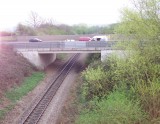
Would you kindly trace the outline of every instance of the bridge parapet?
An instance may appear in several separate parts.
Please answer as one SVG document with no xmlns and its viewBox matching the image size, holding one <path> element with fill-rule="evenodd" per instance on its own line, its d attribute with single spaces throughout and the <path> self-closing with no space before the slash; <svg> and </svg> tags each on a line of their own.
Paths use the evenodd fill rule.
<svg viewBox="0 0 160 124">
<path fill-rule="evenodd" d="M 10 43 L 6 43 L 8 44 L 12 46 L 13 46 L 14 49 L 18 51 L 23 51 L 25 52 L 30 51 L 45 52 L 49 53 L 49 52 L 53 53 L 51 52 L 62 52 L 60 51 L 67 52 L 77 52 L 75 51 L 80 52 L 88 52 L 86 51 L 90 52 L 92 51 L 96 52 L 100 52 L 102 50 L 109 50 L 113 49 L 113 46 L 117 43 L 113 41 L 102 42 L 98 41 L 85 42 L 79 41 L 70 42 L 66 42 L 62 41 L 63 42 L 33 42 L 35 43 L 31 42 L 22 42 Z"/>
</svg>

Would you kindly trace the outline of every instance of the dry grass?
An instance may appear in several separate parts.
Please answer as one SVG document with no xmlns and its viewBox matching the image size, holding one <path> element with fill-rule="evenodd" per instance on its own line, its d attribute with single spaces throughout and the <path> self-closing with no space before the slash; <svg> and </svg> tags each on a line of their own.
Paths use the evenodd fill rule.
<svg viewBox="0 0 160 124">
<path fill-rule="evenodd" d="M 16 86 L 17 85 L 21 84 L 24 78 L 32 73 L 33 69 L 32 65 L 24 58 L 22 56 L 18 55 L 14 52 L 13 52 L 12 48 L 7 46 L 3 47 L 1 45 L 0 50 L 0 94 L 1 100 L 0 104 L 2 108 L 3 106 L 3 102 L 5 102 L 6 101 L 4 96 L 5 92 L 11 88 Z"/>
</svg>

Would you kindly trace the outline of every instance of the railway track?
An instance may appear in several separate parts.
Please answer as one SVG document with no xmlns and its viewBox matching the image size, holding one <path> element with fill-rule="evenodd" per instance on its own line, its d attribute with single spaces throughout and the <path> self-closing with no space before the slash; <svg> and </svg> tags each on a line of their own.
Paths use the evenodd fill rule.
<svg viewBox="0 0 160 124">
<path fill-rule="evenodd" d="M 65 78 L 70 71 L 79 56 L 79 54 L 75 54 L 74 56 L 70 58 L 68 62 L 67 62 L 63 68 L 57 76 L 51 85 L 46 89 L 44 93 L 41 97 L 36 103 L 36 104 L 30 106 L 32 107 L 29 107 L 29 111 L 24 112 L 24 114 L 23 114 L 21 119 L 18 122 L 18 124 L 37 124 L 47 107 L 51 101 L 53 97 L 62 83 Z"/>
</svg>

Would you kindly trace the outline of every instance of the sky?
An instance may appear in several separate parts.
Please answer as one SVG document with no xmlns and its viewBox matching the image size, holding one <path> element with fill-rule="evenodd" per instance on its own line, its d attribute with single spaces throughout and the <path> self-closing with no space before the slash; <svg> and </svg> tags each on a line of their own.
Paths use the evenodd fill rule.
<svg viewBox="0 0 160 124">
<path fill-rule="evenodd" d="M 72 25 L 77 24 L 84 23 L 90 26 L 91 25 L 105 25 L 115 23 L 120 21 L 120 11 L 123 7 L 127 7 L 128 6 L 130 2 L 129 1 L 131 0 L 2 0 L 4 1 L 0 1 L 0 30 L 14 30 L 17 24 L 19 23 L 26 24 L 27 21 L 29 21 L 29 17 L 31 13 L 31 11 L 36 13 L 43 18 L 48 18 L 52 19 L 56 22 L 64 24 Z"/>
</svg>

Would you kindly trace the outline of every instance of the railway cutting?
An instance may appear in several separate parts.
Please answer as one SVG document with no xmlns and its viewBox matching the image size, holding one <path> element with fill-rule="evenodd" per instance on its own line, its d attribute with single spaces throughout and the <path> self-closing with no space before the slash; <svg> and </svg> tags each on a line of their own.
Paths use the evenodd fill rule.
<svg viewBox="0 0 160 124">
<path fill-rule="evenodd" d="M 37 97 L 36 103 L 31 103 L 30 107 L 26 110 L 20 119 L 17 123 L 20 124 L 37 124 L 47 107 L 53 98 L 56 93 L 58 89 L 61 85 L 63 82 L 65 78 L 72 68 L 76 62 L 76 61 L 78 58 L 80 54 L 74 54 L 76 55 L 72 56 L 64 66 L 57 76 L 56 77 L 55 79 L 50 85 L 44 92 L 42 96 L 41 94 L 38 99 Z"/>
</svg>

